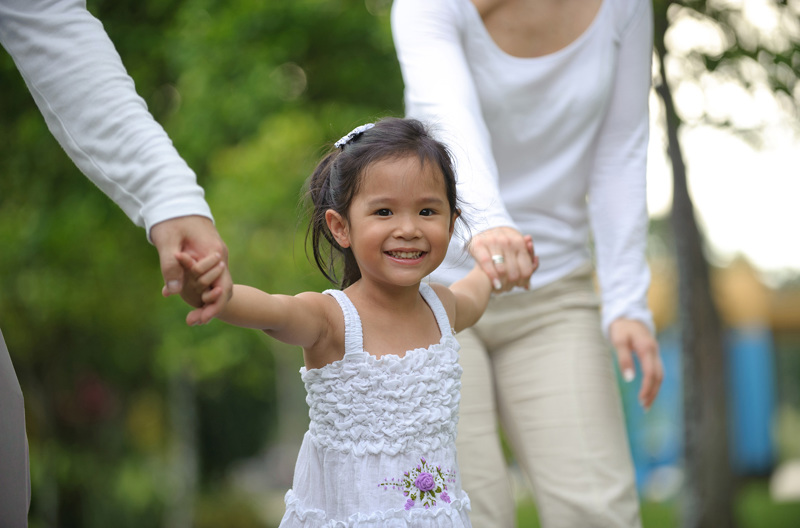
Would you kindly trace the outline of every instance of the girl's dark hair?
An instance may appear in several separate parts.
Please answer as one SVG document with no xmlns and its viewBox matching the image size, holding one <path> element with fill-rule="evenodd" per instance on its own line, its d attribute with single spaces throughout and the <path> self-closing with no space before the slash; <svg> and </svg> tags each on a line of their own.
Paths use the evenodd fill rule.
<svg viewBox="0 0 800 528">
<path fill-rule="evenodd" d="M 361 273 L 351 249 L 340 247 L 327 227 L 325 215 L 328 209 L 334 210 L 344 218 L 348 218 L 349 209 L 353 199 L 359 190 L 365 170 L 372 164 L 380 161 L 415 156 L 419 159 L 421 164 L 430 163 L 439 168 L 444 177 L 445 189 L 451 213 L 458 212 L 455 175 L 452 158 L 446 146 L 434 138 L 423 123 L 414 119 L 385 118 L 376 122 L 372 128 L 355 136 L 340 148 L 335 148 L 323 158 L 307 181 L 308 194 L 311 210 L 311 217 L 306 236 L 311 238 L 314 260 L 324 276 L 344 289 L 361 278 Z M 340 282 L 336 277 L 335 266 L 340 257 L 344 262 L 344 269 Z"/>
</svg>

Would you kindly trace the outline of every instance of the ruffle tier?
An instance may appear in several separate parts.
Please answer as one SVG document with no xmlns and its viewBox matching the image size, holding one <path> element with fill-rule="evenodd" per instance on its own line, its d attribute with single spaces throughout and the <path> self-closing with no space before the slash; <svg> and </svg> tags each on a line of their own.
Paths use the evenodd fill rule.
<svg viewBox="0 0 800 528">
<path fill-rule="evenodd" d="M 324 510 L 303 508 L 299 498 L 290 489 L 285 496 L 286 512 L 281 522 L 281 528 L 447 528 L 467 528 L 471 526 L 467 516 L 471 508 L 469 497 L 465 492 L 461 492 L 461 496 L 454 499 L 448 504 L 427 509 L 416 509 L 406 510 L 401 508 L 375 512 L 367 514 L 361 513 L 354 514 L 345 519 L 330 519 Z"/>
<path fill-rule="evenodd" d="M 457 344 L 452 336 L 444 336 L 440 342 L 428 348 L 409 351 L 402 357 L 389 355 L 378 358 L 365 352 L 349 353 L 343 359 L 320 368 L 311 370 L 301 369 L 302 378 L 306 386 L 310 420 L 309 439 L 319 446 L 360 455 L 384 453 L 392 455 L 407 452 L 429 452 L 453 443 L 455 437 L 461 384 L 460 380 L 461 368 L 458 363 Z"/>
</svg>

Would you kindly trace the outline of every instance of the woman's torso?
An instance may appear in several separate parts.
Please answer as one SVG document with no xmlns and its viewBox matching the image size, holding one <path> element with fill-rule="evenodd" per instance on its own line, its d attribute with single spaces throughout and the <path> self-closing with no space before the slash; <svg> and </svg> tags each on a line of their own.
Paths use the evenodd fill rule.
<svg viewBox="0 0 800 528">
<path fill-rule="evenodd" d="M 590 259 L 588 243 L 589 223 L 586 202 L 596 145 L 613 87 L 618 49 L 619 32 L 615 0 L 592 2 L 584 24 L 572 27 L 565 38 L 515 47 L 513 42 L 496 41 L 490 30 L 497 36 L 503 24 L 488 16 L 489 28 L 476 6 L 468 0 L 450 0 L 458 12 L 457 21 L 461 44 L 479 102 L 483 120 L 491 138 L 491 149 L 497 169 L 500 194 L 506 208 L 520 230 L 533 236 L 542 265 L 532 279 L 532 286 L 537 287 L 560 278 Z M 460 250 L 453 252 L 433 277 L 437 281 L 452 282 L 464 274 L 473 264 Z M 511 51 L 546 54 L 535 56 L 514 56 L 503 47 Z M 407 114 L 414 116 L 420 111 L 407 101 Z"/>
</svg>

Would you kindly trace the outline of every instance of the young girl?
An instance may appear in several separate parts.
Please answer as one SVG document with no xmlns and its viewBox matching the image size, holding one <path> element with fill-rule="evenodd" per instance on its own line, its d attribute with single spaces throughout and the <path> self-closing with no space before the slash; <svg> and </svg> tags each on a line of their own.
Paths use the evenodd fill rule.
<svg viewBox="0 0 800 528">
<path fill-rule="evenodd" d="M 308 181 L 314 211 L 309 229 L 316 263 L 325 276 L 333 280 L 335 256 L 344 258 L 343 291 L 308 292 L 293 296 L 274 295 L 236 284 L 233 297 L 218 317 L 231 324 L 258 329 L 279 340 L 302 347 L 306 366 L 300 371 L 308 393 L 310 424 L 299 452 L 292 489 L 285 494 L 286 511 L 280 527 L 468 526 L 469 499 L 462 489 L 456 458 L 455 441 L 461 372 L 454 333 L 475 323 L 486 308 L 493 286 L 479 267 L 449 288 L 421 281 L 443 261 L 458 215 L 454 170 L 447 150 L 416 120 L 390 118 L 359 127 L 336 143 L 336 149 L 324 158 Z M 213 301 L 222 291 L 208 288 L 225 266 L 217 256 L 197 261 L 182 253 L 179 258 L 188 271 L 184 296 L 196 306 Z M 189 325 L 200 322 L 198 309 L 188 315 Z"/>
</svg>

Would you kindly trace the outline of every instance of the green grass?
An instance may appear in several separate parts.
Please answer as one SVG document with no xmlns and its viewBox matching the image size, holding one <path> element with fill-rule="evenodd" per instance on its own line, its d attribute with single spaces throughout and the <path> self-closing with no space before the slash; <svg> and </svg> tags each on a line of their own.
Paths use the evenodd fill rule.
<svg viewBox="0 0 800 528">
<path fill-rule="evenodd" d="M 734 506 L 734 514 L 738 528 L 800 528 L 800 502 L 776 503 L 770 499 L 767 480 L 748 481 L 741 486 L 737 494 Z M 673 501 L 661 503 L 643 502 L 641 509 L 643 528 L 675 528 L 680 526 L 680 514 L 678 502 Z M 532 500 L 523 500 L 518 506 L 517 513 L 518 519 L 517 528 L 540 528 L 535 505 Z"/>
</svg>

